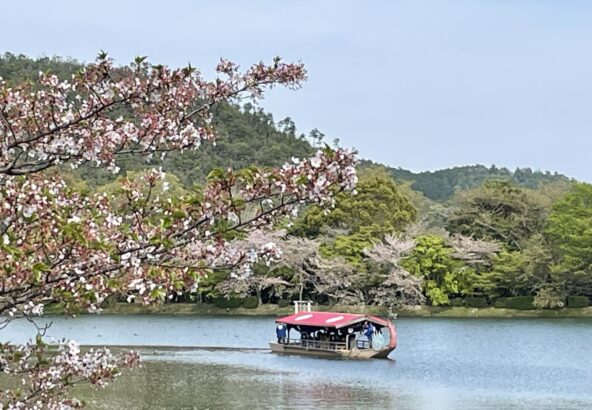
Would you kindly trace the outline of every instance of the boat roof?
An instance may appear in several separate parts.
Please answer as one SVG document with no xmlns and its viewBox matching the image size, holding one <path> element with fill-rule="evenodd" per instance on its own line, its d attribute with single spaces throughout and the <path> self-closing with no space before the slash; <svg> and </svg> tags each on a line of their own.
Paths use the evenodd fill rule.
<svg viewBox="0 0 592 410">
<path fill-rule="evenodd" d="M 356 314 L 332 312 L 300 312 L 295 314 L 276 319 L 276 323 L 281 323 L 289 325 L 295 325 L 330 328 L 340 328 L 352 325 L 360 322 L 367 321 L 383 326 L 387 326 L 388 322 L 385 320 L 378 317 L 362 314 Z"/>
</svg>

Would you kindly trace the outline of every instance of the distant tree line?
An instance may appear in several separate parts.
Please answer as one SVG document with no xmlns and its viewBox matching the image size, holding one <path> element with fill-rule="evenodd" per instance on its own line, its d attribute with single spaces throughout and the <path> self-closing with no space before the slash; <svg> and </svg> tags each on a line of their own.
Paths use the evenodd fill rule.
<svg viewBox="0 0 592 410">
<path fill-rule="evenodd" d="M 282 244 L 289 262 L 279 267 L 261 267 L 249 280 L 258 280 L 263 277 L 282 281 L 268 284 L 268 300 L 310 298 L 320 303 L 343 304 L 368 304 L 396 306 L 414 304 L 484 306 L 551 309 L 567 306 L 575 307 L 588 306 L 592 291 L 592 184 L 572 183 L 560 198 L 550 199 L 545 190 L 534 190 L 520 187 L 510 181 L 488 181 L 474 189 L 457 193 L 445 209 L 448 214 L 440 226 L 428 225 L 400 187 L 384 172 L 362 170 L 357 196 L 338 197 L 335 212 L 327 215 L 312 207 L 305 210 L 300 218 L 278 241 Z M 232 288 L 225 287 L 226 295 L 232 294 Z"/>
<path fill-rule="evenodd" d="M 457 167 L 434 171 L 427 171 L 416 173 L 399 168 L 388 168 L 391 175 L 398 181 L 410 183 L 413 189 L 420 192 L 428 198 L 437 201 L 443 201 L 451 199 L 458 191 L 475 188 L 488 180 L 509 181 L 526 188 L 536 189 L 546 184 L 553 183 L 566 183 L 570 181 L 569 177 L 556 173 L 546 172 L 524 168 L 517 168 L 513 171 L 503 167 L 476 165 Z M 373 164 L 369 160 L 367 164 Z"/>
</svg>

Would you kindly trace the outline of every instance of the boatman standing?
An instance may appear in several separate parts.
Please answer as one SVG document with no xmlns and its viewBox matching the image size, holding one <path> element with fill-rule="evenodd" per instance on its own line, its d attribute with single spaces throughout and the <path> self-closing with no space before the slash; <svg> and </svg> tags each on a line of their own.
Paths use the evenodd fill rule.
<svg viewBox="0 0 592 410">
<path fill-rule="evenodd" d="M 368 322 L 366 322 L 366 324 L 364 334 L 367 337 L 370 349 L 372 346 L 372 337 L 375 331 L 375 329 L 372 323 Z"/>
<path fill-rule="evenodd" d="M 278 343 L 285 344 L 286 340 L 286 331 L 287 333 L 286 325 L 279 323 L 276 328 L 276 333 L 278 341 Z"/>
</svg>

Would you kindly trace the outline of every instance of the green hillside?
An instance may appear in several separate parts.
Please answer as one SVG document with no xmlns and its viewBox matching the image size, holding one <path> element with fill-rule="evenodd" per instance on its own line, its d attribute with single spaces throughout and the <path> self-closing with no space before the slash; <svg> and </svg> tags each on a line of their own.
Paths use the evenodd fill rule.
<svg viewBox="0 0 592 410">
<path fill-rule="evenodd" d="M 175 174 L 186 187 L 203 181 L 209 172 L 216 167 L 239 169 L 250 165 L 269 166 L 281 165 L 293 156 L 301 158 L 309 155 L 314 151 L 303 135 L 296 135 L 292 129 L 284 130 L 275 125 L 272 115 L 248 105 L 242 107 L 227 105 L 220 105 L 214 108 L 215 121 L 218 133 L 218 138 L 215 145 L 209 143 L 203 144 L 198 151 L 174 152 L 169 154 L 162 160 L 156 157 L 148 162 L 137 157 L 120 159 L 119 165 L 123 174 L 127 171 L 134 171 L 147 167 L 161 167 L 167 172 Z M 77 172 L 92 186 L 101 185 L 113 179 L 113 174 L 86 165 Z"/>
<path fill-rule="evenodd" d="M 156 158 L 147 162 L 140 157 L 122 158 L 118 164 L 123 175 L 127 171 L 133 171 L 148 167 L 161 166 L 165 171 L 174 173 L 186 187 L 201 181 L 215 167 L 240 169 L 250 165 L 269 166 L 280 165 L 292 157 L 305 157 L 315 152 L 303 134 L 297 135 L 294 123 L 288 118 L 276 122 L 271 114 L 249 104 L 240 107 L 220 103 L 213 111 L 218 137 L 216 144 L 204 144 L 199 150 L 180 153 L 172 153 L 163 159 Z M 0 56 L 0 77 L 12 84 L 36 78 L 40 71 L 50 71 L 62 78 L 66 78 L 84 66 L 76 60 L 57 57 L 45 57 L 34 59 L 21 55 L 6 53 Z M 84 166 L 76 171 L 91 187 L 104 184 L 112 180 L 117 176 L 109 172 L 89 166 Z"/>
<path fill-rule="evenodd" d="M 546 171 L 534 171 L 529 168 L 518 168 L 512 171 L 504 167 L 500 168 L 495 166 L 488 167 L 481 165 L 471 165 L 432 171 L 427 171 L 416 173 L 400 168 L 388 168 L 392 176 L 399 181 L 410 182 L 413 189 L 422 193 L 430 199 L 440 201 L 450 199 L 458 191 L 474 188 L 481 185 L 488 180 L 496 180 L 509 181 L 526 188 L 537 189 L 546 184 L 559 182 L 566 183 L 571 179 L 563 175 Z M 364 163 L 371 163 L 370 160 Z"/>
</svg>

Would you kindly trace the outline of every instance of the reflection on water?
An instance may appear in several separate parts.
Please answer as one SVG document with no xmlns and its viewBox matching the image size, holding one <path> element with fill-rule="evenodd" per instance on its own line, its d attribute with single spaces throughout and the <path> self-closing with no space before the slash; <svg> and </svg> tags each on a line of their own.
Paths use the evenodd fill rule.
<svg viewBox="0 0 592 410">
<path fill-rule="evenodd" d="M 127 316 L 87 316 L 74 320 L 54 319 L 52 334 L 75 338 L 87 344 L 139 345 L 145 360 L 143 368 L 127 374 L 105 390 L 97 392 L 86 387 L 80 393 L 89 400 L 92 408 L 114 409 L 209 408 L 356 408 L 446 409 L 504 408 L 569 409 L 592 408 L 592 368 L 589 361 L 592 356 L 592 320 L 541 320 L 401 319 L 397 321 L 400 344 L 389 360 L 356 361 L 274 355 L 263 349 L 274 334 L 273 320 L 268 318 Z M 0 338 L 21 341 L 32 331 L 23 324 L 15 324 L 0 333 Z M 165 346 L 195 346 L 180 349 Z"/>
<path fill-rule="evenodd" d="M 298 381 L 298 375 L 292 375 L 279 372 L 271 372 L 234 366 L 161 361 L 146 363 L 142 369 L 130 373 L 128 377 L 100 392 L 84 392 L 90 407 L 99 409 L 162 408 L 190 409 L 195 408 L 295 408 L 347 408 L 392 408 L 393 404 L 387 394 L 355 386 L 350 387 L 334 385 L 327 382 L 305 383 Z"/>
<path fill-rule="evenodd" d="M 103 409 L 203 409 L 257 408 L 406 409 L 474 409 L 478 408 L 501 409 L 535 408 L 540 409 L 575 409 L 590 408 L 592 401 L 546 396 L 494 394 L 461 389 L 457 391 L 444 388 L 420 386 L 413 388 L 406 382 L 392 383 L 371 372 L 373 368 L 382 367 L 397 371 L 397 364 L 386 361 L 376 361 L 379 365 L 368 368 L 366 372 L 358 372 L 364 366 L 359 362 L 325 359 L 299 359 L 288 357 L 273 357 L 268 353 L 250 353 L 238 352 L 212 361 L 211 352 L 197 352 L 179 355 L 147 354 L 147 360 L 142 368 L 127 374 L 105 390 L 97 392 L 86 387 L 80 394 L 87 399 L 90 408 Z M 299 361 L 305 365 L 297 372 L 294 366 L 287 365 L 288 370 L 269 370 L 285 360 Z M 262 367 L 240 365 L 243 361 L 247 363 L 264 362 L 269 361 L 275 362 Z M 347 368 L 352 364 L 357 364 L 347 373 Z M 233 362 L 233 366 L 219 362 Z M 308 370 L 308 366 L 313 367 L 313 372 Z"/>
</svg>

